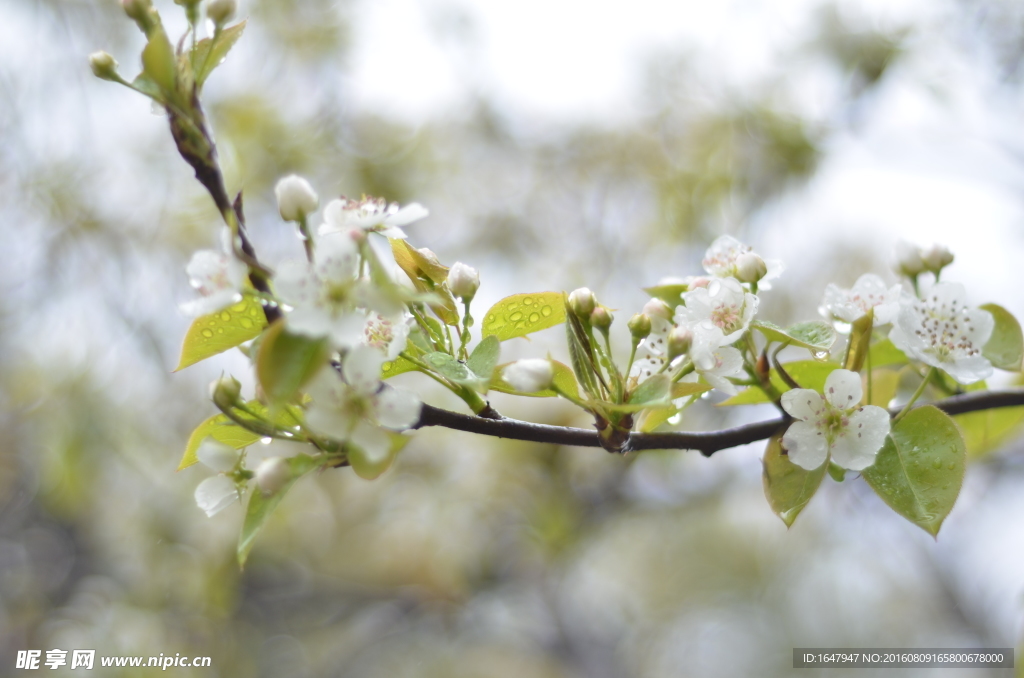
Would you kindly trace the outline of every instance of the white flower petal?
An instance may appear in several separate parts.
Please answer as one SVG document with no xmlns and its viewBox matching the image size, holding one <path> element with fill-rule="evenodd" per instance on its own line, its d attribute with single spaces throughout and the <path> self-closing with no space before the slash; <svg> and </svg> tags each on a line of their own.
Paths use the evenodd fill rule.
<svg viewBox="0 0 1024 678">
<path fill-rule="evenodd" d="M 315 432 L 336 440 L 347 440 L 350 436 L 355 423 L 355 416 L 344 408 L 344 404 L 315 401 L 309 405 L 306 414 L 306 425 Z"/>
<path fill-rule="evenodd" d="M 380 425 L 397 430 L 404 430 L 414 425 L 419 419 L 422 405 L 418 397 L 407 391 L 391 388 L 386 388 L 377 396 L 375 411 L 377 421 Z"/>
<path fill-rule="evenodd" d="M 372 464 L 378 463 L 385 460 L 390 453 L 391 441 L 387 434 L 381 429 L 370 424 L 364 420 L 359 422 L 352 433 L 349 441 L 361 449 L 367 461 Z"/>
<path fill-rule="evenodd" d="M 828 453 L 828 444 L 824 433 L 811 423 L 802 421 L 796 421 L 790 425 L 783 437 L 783 447 L 787 450 L 790 461 L 806 470 L 812 470 L 820 467 L 826 460 Z"/>
<path fill-rule="evenodd" d="M 815 420 L 824 410 L 825 405 L 821 396 L 816 392 L 809 389 L 794 389 L 782 394 L 781 403 L 784 410 L 797 420 L 810 421 Z"/>
<path fill-rule="evenodd" d="M 216 475 L 202 481 L 195 490 L 194 497 L 197 504 L 210 518 L 240 498 L 235 482 L 230 478 L 224 475 Z"/>
<path fill-rule="evenodd" d="M 848 410 L 859 405 L 863 394 L 860 376 L 856 373 L 843 369 L 837 369 L 829 374 L 825 383 L 825 399 L 834 407 L 841 410 Z"/>
<path fill-rule="evenodd" d="M 344 358 L 342 371 L 346 382 L 358 393 L 366 395 L 371 395 L 375 394 L 380 383 L 381 369 L 385 357 L 378 351 L 368 346 L 360 345 L 351 349 Z"/>
<path fill-rule="evenodd" d="M 211 437 L 207 437 L 200 444 L 196 451 L 196 455 L 199 461 L 211 469 L 218 472 L 231 472 L 236 466 L 240 458 L 240 452 L 231 446 L 218 441 Z"/>
<path fill-rule="evenodd" d="M 399 227 L 405 226 L 428 216 L 429 211 L 421 205 L 417 203 L 410 203 L 386 219 L 384 223 L 389 226 Z"/>
<path fill-rule="evenodd" d="M 332 233 L 320 237 L 316 243 L 314 271 L 323 282 L 347 282 L 355 279 L 358 270 L 359 254 L 358 246 L 347 233 Z"/>
<path fill-rule="evenodd" d="M 840 466 L 849 470 L 860 471 L 872 465 L 878 452 L 884 444 L 886 437 L 890 431 L 890 420 L 888 412 L 877 406 L 866 406 L 859 409 L 848 417 L 848 422 L 831 446 L 832 459 Z"/>
</svg>

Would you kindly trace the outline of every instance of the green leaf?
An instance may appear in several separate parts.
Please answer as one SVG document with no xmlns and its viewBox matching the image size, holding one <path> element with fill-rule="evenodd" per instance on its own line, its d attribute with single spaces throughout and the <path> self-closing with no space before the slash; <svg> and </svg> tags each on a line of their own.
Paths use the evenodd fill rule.
<svg viewBox="0 0 1024 678">
<path fill-rule="evenodd" d="M 468 386 L 475 387 L 479 385 L 481 381 L 479 377 L 471 371 L 466 364 L 445 353 L 434 352 L 422 356 L 422 361 L 427 365 L 443 376 L 455 383 Z"/>
<path fill-rule="evenodd" d="M 965 469 L 966 449 L 963 439 L 953 419 L 933 406 L 916 407 L 895 424 L 873 465 L 863 471 L 863 477 L 881 498 L 894 510 L 935 537 L 945 518 L 952 508 L 961 488 Z"/>
<path fill-rule="evenodd" d="M 870 365 L 874 368 L 890 365 L 900 365 L 907 364 L 908 360 L 905 354 L 893 345 L 890 340 L 886 338 L 875 343 L 869 350 L 869 357 Z"/>
<path fill-rule="evenodd" d="M 165 103 L 166 99 L 161 92 L 159 85 L 150 77 L 145 72 L 141 72 L 131 83 L 132 87 L 141 93 L 160 103 Z"/>
<path fill-rule="evenodd" d="M 683 283 L 659 285 L 642 289 L 652 297 L 663 300 L 673 308 L 683 304 L 682 294 L 688 291 L 688 285 Z"/>
<path fill-rule="evenodd" d="M 221 64 L 231 49 L 240 38 L 246 26 L 246 19 L 239 23 L 220 31 L 215 40 L 211 38 L 205 38 L 196 45 L 192 61 L 194 68 L 197 87 L 201 88 L 205 81 L 217 66 Z"/>
<path fill-rule="evenodd" d="M 675 400 L 687 396 L 704 393 L 713 389 L 713 387 L 705 383 L 699 382 L 677 382 L 672 385 L 671 394 L 671 399 Z"/>
<path fill-rule="evenodd" d="M 982 353 L 995 367 L 1010 371 L 1021 371 L 1022 361 L 1024 357 L 1024 337 L 1019 323 L 1011 313 L 1001 306 L 994 304 L 986 304 L 979 307 L 991 314 L 995 323 L 991 337 L 983 348 Z"/>
<path fill-rule="evenodd" d="M 851 371 L 860 372 L 863 366 L 868 353 L 873 327 L 873 313 L 874 309 L 872 306 L 864 316 L 852 323 L 845 361 L 844 368 Z"/>
<path fill-rule="evenodd" d="M 485 315 L 482 325 L 482 336 L 496 336 L 500 342 L 513 338 L 524 336 L 565 322 L 565 311 L 562 292 L 540 292 L 513 295 L 503 299 L 490 308 Z"/>
<path fill-rule="evenodd" d="M 1007 442 L 1018 437 L 1024 428 L 1024 407 L 1009 407 L 981 411 L 957 415 L 953 417 L 962 431 L 969 458 L 973 460 L 979 459 L 998 449 Z"/>
<path fill-rule="evenodd" d="M 891 401 L 895 398 L 898 388 L 900 380 L 900 372 L 895 370 L 883 368 L 881 369 L 872 369 L 872 380 L 871 397 L 865 404 L 878 406 L 887 409 Z"/>
<path fill-rule="evenodd" d="M 390 431 L 384 430 L 390 441 L 390 448 L 387 455 L 380 459 L 372 460 L 367 457 L 362 449 L 349 443 L 347 459 L 357 476 L 365 480 L 373 480 L 380 476 L 391 466 L 399 451 L 409 442 L 410 438 L 399 433 Z"/>
<path fill-rule="evenodd" d="M 393 361 L 385 362 L 382 367 L 382 379 L 388 379 L 403 373 L 419 370 L 419 367 L 414 363 L 402 357 L 398 357 Z"/>
<path fill-rule="evenodd" d="M 238 545 L 237 552 L 239 566 L 243 567 L 254 544 L 256 537 L 287 492 L 299 477 L 317 468 L 325 462 L 323 458 L 316 458 L 302 454 L 286 459 L 289 465 L 290 477 L 283 487 L 271 495 L 266 495 L 255 485 L 251 493 Z"/>
<path fill-rule="evenodd" d="M 666 405 L 670 403 L 670 397 L 672 389 L 672 384 L 669 378 L 664 374 L 655 374 L 642 383 L 628 398 L 628 403 L 633 405 L 648 406 Z"/>
<path fill-rule="evenodd" d="M 758 330 L 769 340 L 794 346 L 805 348 L 817 353 L 829 350 L 835 341 L 837 334 L 831 325 L 822 321 L 812 321 L 795 324 L 784 330 L 770 322 L 764 321 L 752 321 L 751 327 Z"/>
<path fill-rule="evenodd" d="M 554 360 L 549 360 L 553 368 L 553 383 L 563 392 L 575 398 L 580 399 L 579 387 L 572 370 L 569 366 Z M 512 363 L 505 363 L 497 367 L 492 378 L 491 390 L 528 397 L 557 397 L 558 393 L 552 389 L 529 393 L 517 392 L 503 380 L 503 373 L 505 368 Z"/>
<path fill-rule="evenodd" d="M 261 342 L 255 363 L 257 378 L 272 406 L 278 406 L 291 401 L 297 396 L 299 389 L 309 381 L 328 361 L 330 353 L 330 344 L 326 338 L 315 339 L 303 335 L 293 334 L 287 331 L 283 320 L 278 320 L 266 331 Z"/>
<path fill-rule="evenodd" d="M 825 381 L 830 373 L 841 366 L 837 363 L 812 360 L 788 362 L 782 366 L 785 370 L 801 387 L 823 392 Z M 760 388 L 755 386 L 749 388 L 719 404 L 721 406 L 727 406 L 757 404 L 772 402 L 766 393 Z M 783 381 L 776 369 L 771 369 L 769 376 L 771 382 L 780 393 L 790 390 L 788 385 Z"/>
<path fill-rule="evenodd" d="M 430 260 L 403 239 L 388 238 L 396 262 L 407 275 L 419 292 L 432 293 L 440 297 L 441 301 L 428 304 L 433 311 L 444 323 L 454 326 L 459 324 L 459 312 L 454 298 L 448 289 L 446 283 L 448 268 Z"/>
<path fill-rule="evenodd" d="M 262 438 L 263 434 L 251 431 L 236 424 L 223 414 L 219 414 L 207 418 L 194 429 L 187 442 L 185 450 L 177 470 L 181 470 L 197 463 L 196 450 L 205 438 L 211 437 L 236 449 L 241 449 L 255 443 Z M 300 425 L 300 420 L 292 409 L 285 408 L 272 419 L 277 426 L 292 429 Z M 266 407 L 257 400 L 246 402 L 247 408 L 269 421 L 269 413 Z M 246 420 L 258 421 L 240 411 L 237 415 Z"/>
<path fill-rule="evenodd" d="M 176 81 L 176 70 L 177 66 L 173 48 L 164 30 L 160 28 L 150 33 L 148 42 L 142 53 L 142 60 L 144 72 L 157 86 L 164 97 L 171 98 L 177 94 Z"/>
<path fill-rule="evenodd" d="M 828 465 L 823 463 L 819 468 L 808 471 L 790 461 L 787 455 L 783 454 L 781 439 L 784 434 L 780 432 L 770 438 L 763 459 L 763 486 L 766 498 L 773 512 L 781 518 L 787 527 L 791 527 L 795 520 L 817 491 L 823 479 Z"/>
<path fill-rule="evenodd" d="M 479 377 L 482 382 L 489 383 L 499 359 L 501 347 L 500 342 L 496 336 L 492 335 L 484 338 L 477 346 L 468 358 L 467 365 L 471 371 Z"/>
<path fill-rule="evenodd" d="M 195 319 L 186 334 L 183 344 L 177 371 L 217 354 L 235 347 L 258 336 L 266 325 L 266 320 L 262 306 L 256 298 L 246 295 L 241 302 L 223 310 Z"/>
</svg>

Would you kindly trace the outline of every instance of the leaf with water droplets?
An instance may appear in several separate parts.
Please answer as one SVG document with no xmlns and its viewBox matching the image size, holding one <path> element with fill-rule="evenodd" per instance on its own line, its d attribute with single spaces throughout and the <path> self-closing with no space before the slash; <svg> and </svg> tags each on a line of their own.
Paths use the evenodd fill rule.
<svg viewBox="0 0 1024 678">
<path fill-rule="evenodd" d="M 788 527 L 792 526 L 797 517 L 817 491 L 824 477 L 828 464 L 824 463 L 818 468 L 808 471 L 790 461 L 787 455 L 783 454 L 781 440 L 783 433 L 779 432 L 770 438 L 763 459 L 763 472 L 762 476 L 764 492 L 769 504 L 772 509 Z"/>
<path fill-rule="evenodd" d="M 235 25 L 224 29 L 217 34 L 216 38 L 207 38 L 200 40 L 192 54 L 192 61 L 195 72 L 196 87 L 201 88 L 205 81 L 216 67 L 222 63 L 231 49 L 241 36 L 246 26 L 246 19 Z"/>
<path fill-rule="evenodd" d="M 394 360 L 383 363 L 382 368 L 382 379 L 388 379 L 399 374 L 419 370 L 419 367 L 414 363 L 400 356 Z"/>
<path fill-rule="evenodd" d="M 783 365 L 785 372 L 803 388 L 811 389 L 819 392 L 823 392 L 825 381 L 830 373 L 841 366 L 837 363 L 812 360 L 789 362 Z M 753 386 L 722 402 L 719 406 L 729 406 L 767 403 L 771 401 L 767 394 L 759 387 Z M 787 392 L 789 388 L 775 369 L 771 369 L 769 376 L 771 382 L 780 393 Z"/>
<path fill-rule="evenodd" d="M 194 429 L 189 438 L 177 471 L 198 463 L 196 452 L 200 444 L 208 437 L 237 449 L 241 449 L 253 444 L 270 432 L 253 432 L 233 422 L 224 413 L 208 417 Z M 265 419 L 261 421 L 243 412 L 237 412 L 238 416 L 244 420 L 253 422 L 258 426 L 268 420 L 269 414 L 266 407 L 257 400 L 246 402 L 247 409 Z M 292 429 L 298 427 L 300 422 L 295 412 L 290 408 L 285 408 L 275 416 L 274 422 L 278 427 Z"/>
<path fill-rule="evenodd" d="M 237 551 L 238 562 L 240 567 L 244 565 L 255 542 L 256 537 L 287 492 L 298 478 L 322 465 L 325 460 L 321 457 L 313 457 L 304 454 L 300 454 L 285 460 L 288 466 L 289 476 L 285 484 L 273 494 L 264 494 L 255 484 L 250 496 L 242 529 L 240 535 Z"/>
<path fill-rule="evenodd" d="M 483 386 L 482 381 L 466 364 L 445 353 L 439 352 L 434 352 L 422 356 L 421 361 L 452 382 L 478 389 Z"/>
<path fill-rule="evenodd" d="M 894 425 L 890 434 L 872 466 L 863 471 L 863 477 L 876 493 L 894 510 L 935 537 L 945 518 L 952 508 L 960 491 L 965 470 L 966 452 L 964 441 L 954 420 L 932 405 L 914 408 Z"/>
<path fill-rule="evenodd" d="M 562 292 L 538 292 L 512 295 L 503 299 L 490 308 L 485 315 L 482 325 L 482 336 L 495 336 L 501 341 L 523 336 L 558 325 L 565 321 L 565 312 Z"/>
<path fill-rule="evenodd" d="M 994 322 L 993 332 L 990 338 L 983 348 L 982 353 L 995 367 L 1009 371 L 1020 371 L 1024 354 L 1024 335 L 1018 322 L 1014 316 L 1004 308 L 995 304 L 986 304 L 979 307 L 992 315 Z"/>
<path fill-rule="evenodd" d="M 260 344 L 255 363 L 256 373 L 259 383 L 273 408 L 293 400 L 301 387 L 311 380 L 320 369 L 327 364 L 330 354 L 330 346 L 326 338 L 317 339 L 288 332 L 283 320 L 277 320 L 266 332 Z"/>
<path fill-rule="evenodd" d="M 836 340 L 836 332 L 831 325 L 822 321 L 812 321 L 795 324 L 785 329 L 766 321 L 752 321 L 751 327 L 760 331 L 768 340 L 808 349 L 816 353 L 828 351 Z"/>
<path fill-rule="evenodd" d="M 241 302 L 220 311 L 199 317 L 194 320 L 186 334 L 183 344 L 177 371 L 215 355 L 235 347 L 258 336 L 266 325 L 266 320 L 263 309 L 258 299 L 246 294 Z"/>
</svg>

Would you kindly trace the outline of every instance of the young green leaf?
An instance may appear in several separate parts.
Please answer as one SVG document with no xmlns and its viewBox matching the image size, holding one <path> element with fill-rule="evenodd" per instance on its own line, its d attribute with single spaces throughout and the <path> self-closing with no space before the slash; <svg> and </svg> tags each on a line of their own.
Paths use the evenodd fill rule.
<svg viewBox="0 0 1024 678">
<path fill-rule="evenodd" d="M 300 388 L 304 385 L 327 363 L 330 353 L 330 345 L 326 338 L 313 338 L 288 332 L 283 321 L 279 320 L 266 331 L 260 344 L 255 363 L 256 375 L 263 390 L 272 406 L 276 407 L 291 401 L 296 397 Z"/>
<path fill-rule="evenodd" d="M 873 326 L 874 309 L 872 306 L 866 314 L 852 323 L 845 361 L 844 368 L 851 371 L 860 372 L 868 355 Z"/>
<path fill-rule="evenodd" d="M 447 268 L 429 259 L 403 239 L 390 238 L 389 241 L 395 261 L 410 279 L 416 289 L 420 292 L 433 294 L 440 298 L 440 302 L 430 302 L 429 306 L 445 324 L 454 326 L 459 324 L 459 313 L 454 298 L 444 283 L 448 272 Z"/>
<path fill-rule="evenodd" d="M 216 67 L 222 63 L 230 50 L 238 41 L 246 27 L 246 19 L 233 26 L 221 30 L 215 38 L 205 38 L 198 43 L 192 54 L 192 62 L 195 73 L 195 80 L 197 87 L 201 89 L 206 80 Z"/>
<path fill-rule="evenodd" d="M 670 379 L 664 374 L 655 374 L 642 383 L 627 399 L 630 404 L 650 407 L 669 404 L 672 387 Z"/>
<path fill-rule="evenodd" d="M 211 437 L 238 450 L 255 443 L 263 437 L 262 433 L 254 432 L 240 426 L 233 422 L 223 413 L 209 417 L 199 424 L 190 435 L 177 470 L 181 470 L 199 462 L 195 452 L 206 437 Z M 293 429 L 301 423 L 295 413 L 290 408 L 285 408 L 274 417 L 273 423 L 280 427 Z M 246 403 L 248 409 L 260 416 L 269 419 L 269 413 L 266 407 L 258 401 L 254 400 Z M 239 412 L 238 416 L 246 420 L 254 420 L 247 414 Z"/>
<path fill-rule="evenodd" d="M 477 346 L 468 358 L 467 365 L 471 371 L 479 377 L 484 384 L 489 382 L 499 359 L 501 347 L 500 342 L 496 336 L 492 335 L 484 338 Z"/>
<path fill-rule="evenodd" d="M 387 379 L 402 373 L 419 370 L 419 367 L 414 363 L 402 357 L 398 357 L 393 361 L 383 363 L 382 368 L 382 379 Z"/>
<path fill-rule="evenodd" d="M 995 367 L 1010 371 L 1020 371 L 1024 354 L 1024 337 L 1019 323 L 1011 313 L 1001 306 L 994 304 L 986 304 L 979 307 L 992 315 L 994 322 L 994 328 L 990 338 L 983 348 L 982 353 Z"/>
<path fill-rule="evenodd" d="M 174 50 L 164 30 L 160 28 L 151 32 L 147 44 L 142 53 L 142 60 L 144 71 L 149 78 L 156 84 L 165 98 L 172 99 L 177 95 L 176 78 L 176 60 L 174 54 Z"/>
<path fill-rule="evenodd" d="M 952 508 L 959 493 L 965 472 L 966 450 L 963 439 L 953 419 L 933 406 L 928 405 L 913 409 L 894 425 L 874 464 L 863 471 L 863 477 L 881 498 L 894 510 L 935 537 L 945 518 Z"/>
<path fill-rule="evenodd" d="M 476 388 L 481 384 L 480 378 L 470 370 L 468 366 L 445 353 L 435 352 L 422 356 L 422 361 L 446 378 L 455 383 Z"/>
<path fill-rule="evenodd" d="M 783 454 L 781 440 L 783 433 L 779 432 L 770 438 L 763 459 L 763 486 L 765 495 L 771 508 L 789 528 L 817 491 L 824 477 L 828 464 L 823 464 L 817 469 L 807 471 L 790 461 L 787 455 Z"/>
<path fill-rule="evenodd" d="M 816 353 L 828 351 L 837 338 L 834 328 L 829 324 L 822 321 L 812 321 L 795 324 L 785 330 L 769 322 L 756 320 L 751 323 L 751 327 L 760 331 L 768 340 L 808 349 Z"/>
<path fill-rule="evenodd" d="M 562 292 L 538 292 L 512 295 L 501 300 L 489 309 L 484 316 L 482 327 L 482 336 L 496 336 L 500 342 L 513 338 L 524 336 L 565 322 L 565 311 Z"/>
<path fill-rule="evenodd" d="M 298 478 L 323 464 L 323 459 L 301 454 L 287 459 L 289 474 L 289 479 L 281 488 L 272 494 L 266 496 L 257 485 L 253 487 L 248 504 L 237 550 L 239 566 L 243 567 L 254 544 L 256 537 L 287 492 Z"/>
<path fill-rule="evenodd" d="M 195 319 L 186 334 L 183 344 L 177 371 L 217 354 L 235 347 L 258 336 L 266 325 L 266 320 L 262 306 L 256 298 L 246 295 L 241 302 L 223 310 Z"/>
</svg>

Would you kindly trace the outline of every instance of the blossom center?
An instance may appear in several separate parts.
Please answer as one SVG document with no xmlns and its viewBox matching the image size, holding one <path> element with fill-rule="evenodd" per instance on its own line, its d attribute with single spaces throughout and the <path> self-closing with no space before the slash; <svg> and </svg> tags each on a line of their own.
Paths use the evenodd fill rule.
<svg viewBox="0 0 1024 678">
<path fill-rule="evenodd" d="M 728 334 L 740 328 L 740 322 L 741 316 L 738 307 L 725 303 L 720 303 L 715 306 L 711 313 L 711 319 L 714 325 L 721 329 L 723 333 Z"/>
</svg>

